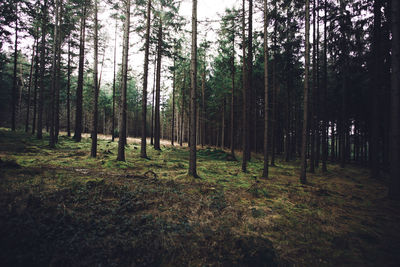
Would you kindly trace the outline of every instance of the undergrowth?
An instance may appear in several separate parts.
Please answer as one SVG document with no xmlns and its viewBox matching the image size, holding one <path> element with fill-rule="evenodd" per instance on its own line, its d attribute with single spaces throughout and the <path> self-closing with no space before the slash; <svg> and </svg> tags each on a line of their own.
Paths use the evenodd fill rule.
<svg viewBox="0 0 400 267">
<path fill-rule="evenodd" d="M 116 162 L 117 143 L 106 140 L 99 140 L 97 159 L 90 158 L 90 138 L 78 143 L 62 135 L 55 149 L 49 149 L 47 139 L 37 140 L 31 136 L 0 129 L 0 135 L 0 246 L 0 260 L 3 266 L 49 265 L 76 266 L 99 265 L 107 266 L 148 265 L 200 266 L 211 265 L 271 266 L 276 265 L 396 265 L 400 260 L 398 252 L 400 232 L 399 222 L 399 204 L 386 199 L 387 187 L 383 181 L 371 180 L 366 169 L 353 166 L 343 169 L 334 164 L 328 164 L 329 173 L 323 174 L 319 169 L 308 177 L 310 183 L 304 186 L 299 183 L 298 162 L 284 162 L 278 160 L 275 167 L 271 167 L 269 180 L 261 179 L 263 161 L 256 155 L 249 164 L 247 173 L 241 173 L 240 157 L 237 162 L 224 150 L 210 148 L 198 149 L 198 180 L 187 176 L 189 150 L 185 148 L 164 146 L 161 152 L 147 146 L 149 159 L 140 158 L 139 144 L 129 143 L 126 148 L 126 162 Z"/>
</svg>

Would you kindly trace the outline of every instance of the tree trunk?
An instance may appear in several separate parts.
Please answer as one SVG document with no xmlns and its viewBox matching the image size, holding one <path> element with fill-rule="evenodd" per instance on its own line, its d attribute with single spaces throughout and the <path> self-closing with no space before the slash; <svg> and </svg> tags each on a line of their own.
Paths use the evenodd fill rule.
<svg viewBox="0 0 400 267">
<path fill-rule="evenodd" d="M 252 35 L 253 27 L 252 28 L 253 20 L 253 0 L 249 0 L 249 13 L 248 22 L 249 26 L 248 31 L 247 47 L 248 51 L 247 64 L 248 65 L 247 72 L 247 111 L 247 124 L 248 122 L 247 131 L 247 145 L 246 156 L 248 161 L 252 160 L 251 159 L 251 149 L 252 149 L 250 140 L 250 136 L 251 130 L 257 131 L 256 129 L 252 129 L 251 121 L 250 116 L 256 120 L 255 107 L 253 108 L 250 104 L 255 95 L 254 89 L 252 88 L 253 84 L 252 80 L 253 78 L 253 33 Z"/>
<path fill-rule="evenodd" d="M 370 150 L 371 160 L 371 177 L 377 178 L 379 174 L 379 128 L 380 124 L 379 111 L 379 96 L 381 88 L 382 79 L 381 70 L 382 66 L 381 61 L 381 16 L 382 0 L 374 0 L 374 20 L 372 52 L 373 54 L 373 67 L 372 92 L 372 101 L 371 134 L 370 144 L 371 152 Z"/>
<path fill-rule="evenodd" d="M 119 129 L 118 152 L 117 161 L 125 161 L 125 149 L 127 133 L 127 82 L 128 66 L 129 44 L 130 22 L 130 7 L 131 3 L 130 0 L 127 0 L 126 3 L 124 32 L 123 41 L 123 45 L 122 68 L 122 76 L 121 99 L 121 107 Z"/>
<path fill-rule="evenodd" d="M 276 71 L 276 57 L 277 51 L 276 53 L 277 41 L 277 21 L 275 18 L 274 27 L 274 47 L 273 54 L 274 52 L 273 59 L 273 75 L 272 102 L 272 111 L 271 132 L 271 166 L 275 166 L 275 161 L 276 139 L 276 116 L 277 110 L 276 112 L 277 106 L 276 100 L 277 96 L 277 92 Z M 275 1 L 275 6 L 274 4 L 275 12 L 277 12 L 277 1 Z"/>
<path fill-rule="evenodd" d="M 262 178 L 268 179 L 269 174 L 268 169 L 268 133 L 269 127 L 268 129 L 269 118 L 268 120 L 269 112 L 269 108 L 268 85 L 268 1 L 264 0 L 264 152 L 263 150 L 264 162 Z"/>
<path fill-rule="evenodd" d="M 26 118 L 25 125 L 25 132 L 28 133 L 29 129 L 29 118 L 30 112 L 31 96 L 32 80 L 33 74 L 33 70 L 35 59 L 35 53 L 38 41 L 36 34 L 35 33 L 34 40 L 34 44 L 32 48 L 32 53 L 31 60 L 30 71 L 28 87 L 27 106 Z"/>
<path fill-rule="evenodd" d="M 309 0 L 306 0 L 305 9 L 306 9 L 305 28 L 305 65 L 304 88 L 304 99 L 303 124 L 302 135 L 301 158 L 301 165 L 300 182 L 303 184 L 307 183 L 306 174 L 306 161 L 307 139 L 307 135 L 308 131 L 307 127 L 308 123 L 308 94 L 309 88 L 308 90 L 309 70 L 309 29 L 310 25 L 309 14 L 310 5 Z"/>
<path fill-rule="evenodd" d="M 57 82 L 58 84 L 57 77 L 58 48 L 59 14 L 59 0 L 55 0 L 55 19 L 53 37 L 53 47 L 52 70 L 51 92 L 50 113 L 50 135 L 49 146 L 54 149 L 56 143 L 55 136 L 55 118 L 56 114 L 55 113 L 56 92 Z"/>
<path fill-rule="evenodd" d="M 81 138 L 83 123 L 82 125 L 83 107 L 83 79 L 85 51 L 85 41 L 86 19 L 86 4 L 82 8 L 83 13 L 82 13 L 80 29 L 80 34 L 79 55 L 78 78 L 78 82 L 76 92 L 76 110 L 75 129 L 74 138 L 76 142 L 81 142 Z"/>
<path fill-rule="evenodd" d="M 154 131 L 155 129 L 154 136 L 154 148 L 157 150 L 161 150 L 160 145 L 160 112 L 160 101 L 161 79 L 161 75 L 162 53 L 162 44 L 163 32 L 162 20 L 161 17 L 159 23 L 158 38 L 157 59 L 156 87 L 155 108 L 155 124 Z"/>
<path fill-rule="evenodd" d="M 248 93 L 247 68 L 248 68 L 246 58 L 246 49 L 245 20 L 245 0 L 243 0 L 242 5 L 242 38 L 243 66 L 243 111 L 242 109 L 243 116 L 242 120 L 243 126 L 243 137 L 242 148 L 243 152 L 242 163 L 242 171 L 245 172 L 247 171 L 247 163 L 248 157 L 247 159 L 248 151 L 248 125 L 249 125 L 247 119 L 248 112 L 247 111 L 247 102 L 248 96 L 247 98 Z"/>
<path fill-rule="evenodd" d="M 98 7 L 97 0 L 94 0 L 94 55 L 93 76 L 94 98 L 94 110 L 92 124 L 92 136 L 91 157 L 95 158 L 97 155 L 97 144 L 98 122 L 98 99 L 99 95 L 98 72 Z"/>
<path fill-rule="evenodd" d="M 225 145 L 225 110 L 226 100 L 224 96 L 222 105 L 221 124 L 221 149 L 224 149 Z"/>
<path fill-rule="evenodd" d="M 115 112 L 116 92 L 116 57 L 117 37 L 117 19 L 115 22 L 115 27 L 114 46 L 114 50 L 113 69 L 113 79 L 112 98 L 112 129 L 111 133 L 112 137 L 112 142 L 114 142 L 115 138 Z"/>
<path fill-rule="evenodd" d="M 42 139 L 43 117 L 43 112 L 45 93 L 44 87 L 45 87 L 44 81 L 45 67 L 46 49 L 45 45 L 46 39 L 46 30 L 47 4 L 47 0 L 45 0 L 44 5 L 42 9 L 41 20 L 41 29 L 42 33 L 41 40 L 40 63 L 40 81 L 39 88 L 38 111 L 37 134 L 37 139 Z"/>
<path fill-rule="evenodd" d="M 36 130 L 36 126 L 37 106 L 37 93 L 39 69 L 39 34 L 37 37 L 36 51 L 35 60 L 35 64 L 34 83 L 34 87 L 33 106 L 33 110 L 32 125 L 32 129 L 31 134 L 34 135 Z M 37 30 L 37 34 L 39 33 Z"/>
<path fill-rule="evenodd" d="M 70 117 L 71 110 L 70 99 L 70 94 L 71 76 L 71 39 L 69 39 L 68 44 L 68 52 L 67 79 L 67 136 L 69 137 L 71 136 Z"/>
<path fill-rule="evenodd" d="M 327 0 L 325 0 L 324 5 L 324 54 L 323 59 L 324 63 L 323 76 L 323 88 L 322 111 L 323 122 L 322 133 L 322 172 L 327 172 L 328 145 L 328 122 L 326 106 L 327 104 L 327 78 L 328 80 L 327 71 Z"/>
<path fill-rule="evenodd" d="M 151 4 L 151 0 L 148 0 L 147 9 L 147 20 L 145 42 L 145 48 L 144 71 L 143 83 L 142 102 L 142 123 L 141 146 L 141 158 L 147 158 L 146 148 L 147 126 L 146 128 L 147 106 L 147 98 L 148 76 L 149 53 L 150 43 L 150 32 Z"/>
<path fill-rule="evenodd" d="M 57 42 L 57 54 L 56 69 L 56 73 L 55 94 L 55 127 L 54 132 L 55 130 L 55 143 L 58 143 L 59 130 L 60 122 L 60 76 L 61 68 L 60 70 L 61 64 L 61 46 L 62 38 L 61 34 L 62 16 L 62 0 L 59 0 L 59 11 L 58 9 L 59 14 L 58 29 L 57 34 L 58 32 L 56 44 Z"/>
<path fill-rule="evenodd" d="M 155 52 L 154 69 L 153 82 L 152 97 L 151 114 L 151 127 L 150 131 L 151 136 L 151 140 L 150 144 L 153 145 L 154 145 L 154 116 L 155 98 L 155 93 L 156 77 L 157 59 L 157 48 Z"/>
<path fill-rule="evenodd" d="M 231 70 L 231 82 L 232 86 L 231 91 L 231 103 L 230 118 L 231 122 L 230 129 L 230 141 L 231 155 L 234 159 L 235 158 L 235 154 L 234 149 L 235 145 L 234 134 L 234 106 L 235 102 L 234 101 L 235 81 L 235 30 L 234 32 L 235 21 L 236 20 L 232 19 L 232 49 Z"/>
<path fill-rule="evenodd" d="M 18 53 L 18 16 L 15 16 L 15 31 L 14 50 L 14 54 L 13 75 L 13 79 L 12 100 L 12 110 L 11 119 L 12 119 L 11 123 L 11 127 L 12 131 L 16 131 L 16 120 L 17 100 L 17 89 L 18 91 L 17 84 L 17 73 Z M 18 14 L 18 2 L 16 5 L 16 14 Z"/>
<path fill-rule="evenodd" d="M 204 55 L 204 65 L 202 75 L 202 130 L 202 138 L 201 143 L 202 147 L 204 147 L 206 136 L 205 131 L 206 133 L 206 115 L 205 96 L 205 78 L 206 66 L 205 61 L 206 59 Z"/>
<path fill-rule="evenodd" d="M 391 145 L 390 174 L 390 181 L 389 196 L 394 199 L 400 199 L 400 125 L 400 107 L 399 103 L 400 99 L 400 85 L 399 81 L 400 77 L 400 39 L 399 37 L 400 33 L 399 22 L 400 14 L 399 1 L 395 0 L 392 0 L 392 58 L 391 62 L 392 66 L 391 83 L 391 130 L 390 141 Z"/>
<path fill-rule="evenodd" d="M 175 113 L 175 96 L 176 78 L 176 57 L 174 54 L 173 72 L 173 79 L 172 104 L 172 114 L 171 131 L 171 145 L 174 146 L 174 137 Z M 176 49 L 175 52 L 176 54 Z"/>
<path fill-rule="evenodd" d="M 190 147 L 189 170 L 188 174 L 193 177 L 197 177 L 196 164 L 196 98 L 197 76 L 197 0 L 192 0 L 193 7 L 192 8 L 192 33 L 191 56 L 191 72 L 190 70 L 191 78 L 190 103 L 190 134 L 189 139 Z"/>
<path fill-rule="evenodd" d="M 313 0 L 313 32 L 312 55 L 312 89 L 310 97 L 310 113 L 309 111 L 310 119 L 310 134 L 311 132 L 310 141 L 311 148 L 310 158 L 309 163 L 310 161 L 309 172 L 311 173 L 315 173 L 315 142 L 316 133 L 315 102 L 317 101 L 316 96 L 316 89 L 317 91 L 316 82 L 316 2 L 317 1 Z"/>
</svg>

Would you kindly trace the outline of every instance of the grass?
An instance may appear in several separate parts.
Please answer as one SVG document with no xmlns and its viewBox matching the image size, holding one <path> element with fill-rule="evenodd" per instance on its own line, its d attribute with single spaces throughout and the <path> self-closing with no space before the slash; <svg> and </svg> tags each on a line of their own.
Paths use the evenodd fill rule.
<svg viewBox="0 0 400 267">
<path fill-rule="evenodd" d="M 278 160 L 275 167 L 270 167 L 270 180 L 261 180 L 263 162 L 255 156 L 249 164 L 247 173 L 242 173 L 240 161 L 228 161 L 225 151 L 212 148 L 198 149 L 198 173 L 201 179 L 194 179 L 187 176 L 189 150 L 185 148 L 164 146 L 161 152 L 147 146 L 149 159 L 141 159 L 138 143 L 128 144 L 126 151 L 126 162 L 116 162 L 117 143 L 99 139 L 98 158 L 89 158 L 90 138 L 77 143 L 62 135 L 55 149 L 49 149 L 47 140 L 38 140 L 26 134 L 0 129 L 0 232 L 2 236 L 0 258 L 5 265 L 53 265 L 61 263 L 72 266 L 95 265 L 191 265 L 195 266 L 212 265 L 329 265 L 396 266 L 400 261 L 398 251 L 400 247 L 399 204 L 386 199 L 387 189 L 385 182 L 368 178 L 368 170 L 353 165 L 343 169 L 333 163 L 328 165 L 329 172 L 323 175 L 318 168 L 317 173 L 308 175 L 309 185 L 300 185 L 297 162 L 286 163 Z"/>
</svg>

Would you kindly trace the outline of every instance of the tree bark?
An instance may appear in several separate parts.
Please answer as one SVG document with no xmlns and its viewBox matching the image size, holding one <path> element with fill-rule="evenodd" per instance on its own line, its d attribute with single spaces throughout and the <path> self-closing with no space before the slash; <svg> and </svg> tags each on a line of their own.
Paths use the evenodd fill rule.
<svg viewBox="0 0 400 267">
<path fill-rule="evenodd" d="M 242 3 L 242 41 L 243 63 L 243 111 L 242 109 L 243 116 L 242 120 L 243 126 L 243 135 L 242 148 L 243 152 L 242 163 L 242 171 L 245 172 L 247 171 L 248 149 L 248 139 L 249 141 L 248 134 L 249 136 L 248 129 L 248 123 L 247 119 L 248 113 L 247 111 L 248 91 L 247 71 L 248 65 L 246 58 L 246 48 L 245 19 L 245 0 L 243 0 Z"/>
<path fill-rule="evenodd" d="M 13 79 L 12 100 L 12 109 L 11 120 L 12 118 L 11 125 L 11 130 L 14 131 L 16 130 L 16 120 L 17 100 L 17 90 L 18 92 L 17 83 L 17 74 L 18 54 L 18 16 L 15 16 L 15 32 L 14 49 L 14 53 L 13 74 Z M 18 2 L 16 5 L 16 14 L 18 14 Z"/>
<path fill-rule="evenodd" d="M 322 103 L 323 101 L 322 108 L 323 125 L 322 129 L 322 171 L 323 173 L 327 172 L 328 145 L 328 122 L 326 104 L 327 106 L 327 84 L 328 80 L 327 71 L 327 0 L 325 0 L 324 5 L 324 54 L 323 59 L 324 63 L 323 76 L 323 96 Z"/>
<path fill-rule="evenodd" d="M 36 34 L 35 33 L 34 40 L 34 44 L 32 48 L 32 52 L 30 68 L 29 80 L 28 87 L 27 106 L 26 116 L 25 127 L 25 132 L 28 133 L 29 129 L 29 117 L 30 113 L 31 97 L 32 79 L 33 75 L 33 71 L 35 59 L 35 53 L 38 41 Z"/>
<path fill-rule="evenodd" d="M 400 14 L 399 1 L 395 0 L 392 0 L 392 58 L 391 63 L 392 67 L 391 82 L 391 133 L 390 138 L 391 148 L 390 171 L 390 181 L 389 196 L 394 199 L 400 199 L 400 124 L 400 81 L 399 83 L 400 75 L 400 31 L 399 22 Z"/>
<path fill-rule="evenodd" d="M 268 165 L 268 146 L 269 146 L 268 142 L 269 118 L 268 119 L 269 113 L 269 107 L 268 84 L 268 1 L 264 0 L 264 152 L 263 150 L 264 162 L 262 178 L 268 179 L 269 174 Z"/>
<path fill-rule="evenodd" d="M 95 158 L 97 155 L 97 144 L 98 122 L 98 99 L 99 95 L 98 72 L 98 7 L 97 0 L 94 0 L 94 55 L 93 76 L 94 98 L 94 111 L 92 121 L 92 134 L 91 157 Z"/>
<path fill-rule="evenodd" d="M 114 142 L 115 138 L 115 111 L 116 93 L 116 55 L 117 37 L 117 19 L 115 22 L 115 27 L 114 46 L 114 50 L 113 69 L 113 75 L 112 102 L 112 134 L 111 132 L 112 138 L 112 142 Z"/>
<path fill-rule="evenodd" d="M 147 98 L 148 76 L 149 53 L 150 43 L 150 32 L 151 4 L 151 0 L 148 0 L 147 9 L 147 20 L 145 42 L 145 47 L 144 70 L 143 84 L 142 101 L 142 123 L 141 146 L 141 158 L 147 158 L 146 147 L 147 127 L 147 119 L 146 121 L 147 113 Z"/>
<path fill-rule="evenodd" d="M 42 139 L 43 118 L 43 114 L 45 86 L 44 81 L 45 67 L 46 49 L 45 45 L 46 39 L 46 30 L 47 24 L 46 26 L 47 8 L 47 0 L 44 0 L 44 4 L 42 9 L 41 20 L 41 29 L 42 33 L 41 40 L 40 63 L 40 79 L 39 90 L 38 111 L 37 134 L 37 139 Z"/>
<path fill-rule="evenodd" d="M 161 75 L 162 53 L 162 44 L 163 32 L 162 34 L 163 28 L 162 20 L 160 17 L 159 25 L 158 38 L 157 59 L 156 87 L 155 108 L 155 124 L 154 131 L 155 129 L 154 136 L 154 148 L 157 150 L 161 150 L 160 145 L 160 129 L 161 131 L 160 124 L 160 101 L 161 79 Z"/>
<path fill-rule="evenodd" d="M 58 52 L 58 48 L 59 14 L 59 0 L 55 0 L 55 19 L 53 36 L 53 40 L 52 71 L 51 92 L 50 115 L 50 135 L 49 146 L 54 149 L 56 143 L 55 136 L 55 118 L 56 106 L 55 108 L 56 102 L 56 89 L 58 81 L 57 80 L 57 72 Z"/>
<path fill-rule="evenodd" d="M 308 123 L 308 95 L 309 91 L 308 87 L 309 71 L 309 29 L 310 25 L 309 14 L 310 5 L 309 0 L 306 0 L 305 7 L 306 11 L 305 26 L 305 66 L 304 87 L 304 91 L 303 124 L 302 135 L 301 158 L 301 163 L 300 182 L 303 184 L 307 183 L 306 172 L 306 162 L 307 140 L 307 135 L 308 131 L 307 127 Z"/>
<path fill-rule="evenodd" d="M 31 134 L 34 135 L 36 130 L 36 126 L 37 108 L 37 93 L 38 85 L 39 65 L 39 35 L 37 37 L 36 51 L 35 60 L 35 64 L 34 83 L 34 87 L 33 106 L 33 110 L 32 125 L 32 129 Z M 39 33 L 37 30 L 37 34 L 39 34 Z"/>
<path fill-rule="evenodd" d="M 371 159 L 370 157 L 371 167 L 371 177 L 377 178 L 379 174 L 379 127 L 380 123 L 379 112 L 379 96 L 381 88 L 382 81 L 381 80 L 381 70 L 382 66 L 381 61 L 381 16 L 382 0 L 374 0 L 374 20 L 372 52 L 373 54 L 373 67 L 372 92 L 372 106 L 371 129 L 370 150 Z"/>
<path fill-rule="evenodd" d="M 67 73 L 67 136 L 70 137 L 71 135 L 70 119 L 71 115 L 70 93 L 71 79 L 71 39 L 69 39 L 68 44 L 68 54 Z"/>
<path fill-rule="evenodd" d="M 80 34 L 79 55 L 78 78 L 78 82 L 76 92 L 76 110 L 75 129 L 74 138 L 76 142 L 80 142 L 82 137 L 82 131 L 83 123 L 82 125 L 83 107 L 83 79 L 85 51 L 85 41 L 86 19 L 86 4 L 82 8 L 82 13 L 80 29 Z"/>
<path fill-rule="evenodd" d="M 192 33 L 191 56 L 191 72 L 190 70 L 191 78 L 190 103 L 190 133 L 189 140 L 190 146 L 189 169 L 188 174 L 193 177 L 197 177 L 196 162 L 196 98 L 197 76 L 197 0 L 192 0 Z"/>
<path fill-rule="evenodd" d="M 173 70 L 173 79 L 172 104 L 172 114 L 171 131 L 171 145 L 174 146 L 174 134 L 175 116 L 175 96 L 176 78 L 176 55 L 174 55 Z M 176 54 L 176 49 L 175 52 Z"/>
<path fill-rule="evenodd" d="M 121 100 L 121 107 L 119 129 L 118 152 L 117 161 L 125 161 L 125 149 L 127 133 L 127 82 L 128 66 L 129 44 L 130 22 L 130 7 L 131 3 L 130 0 L 126 0 L 125 21 L 123 41 L 123 45 L 122 68 L 122 77 Z"/>
<path fill-rule="evenodd" d="M 231 82 L 232 86 L 231 91 L 231 103 L 230 118 L 231 122 L 230 129 L 230 141 L 231 155 L 234 159 L 235 157 L 235 150 L 234 129 L 234 106 L 235 102 L 234 101 L 235 81 L 235 30 L 234 32 L 235 21 L 233 17 L 232 22 L 232 49 L 231 70 Z"/>
</svg>

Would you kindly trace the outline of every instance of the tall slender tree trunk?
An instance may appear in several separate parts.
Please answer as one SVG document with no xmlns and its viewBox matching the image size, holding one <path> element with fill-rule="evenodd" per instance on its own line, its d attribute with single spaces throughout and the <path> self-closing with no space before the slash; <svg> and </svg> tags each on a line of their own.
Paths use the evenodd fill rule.
<svg viewBox="0 0 400 267">
<path fill-rule="evenodd" d="M 315 170 L 315 150 L 316 124 L 315 114 L 316 110 L 315 111 L 316 94 L 317 87 L 316 86 L 316 2 L 317 1 L 313 0 L 313 28 L 312 59 L 312 89 L 310 97 L 310 113 L 309 111 L 310 117 L 310 134 L 311 132 L 310 141 L 311 148 L 310 159 L 310 163 L 309 172 L 314 174 Z"/>
<path fill-rule="evenodd" d="M 11 130 L 14 131 L 16 130 L 16 121 L 17 101 L 17 90 L 18 92 L 17 83 L 17 74 L 18 54 L 18 16 L 15 16 L 15 29 L 14 50 L 14 54 L 13 75 L 13 79 L 12 100 L 12 106 L 11 111 L 12 109 L 11 120 Z M 18 14 L 18 4 L 17 2 L 15 9 L 16 7 L 16 14 Z"/>
<path fill-rule="evenodd" d="M 304 105 L 303 110 L 304 108 L 303 119 L 302 139 L 301 154 L 301 164 L 300 181 L 303 185 L 307 182 L 306 175 L 306 162 L 307 140 L 307 136 L 308 128 L 307 130 L 308 120 L 308 95 L 309 91 L 308 87 L 309 73 L 309 30 L 310 24 L 309 13 L 310 5 L 309 0 L 306 0 L 305 6 L 306 12 L 305 25 L 305 65 L 304 88 Z"/>
<path fill-rule="evenodd" d="M 68 43 L 68 54 L 67 73 L 67 136 L 70 137 L 71 135 L 71 124 L 70 120 L 71 116 L 71 111 L 70 96 L 71 78 L 71 38 L 70 36 Z"/>
<path fill-rule="evenodd" d="M 230 140 L 231 156 L 235 159 L 235 145 L 234 134 L 235 136 L 234 129 L 235 124 L 234 121 L 234 107 L 235 103 L 234 101 L 235 81 L 235 30 L 234 32 L 235 21 L 236 20 L 232 19 L 232 49 L 231 70 L 231 82 L 232 86 L 231 91 L 231 103 L 230 118 L 231 122 L 230 129 Z"/>
<path fill-rule="evenodd" d="M 56 67 L 55 100 L 55 118 L 54 122 L 55 126 L 54 132 L 55 138 L 55 143 L 58 143 L 59 132 L 60 120 L 60 86 L 61 64 L 61 50 L 62 44 L 61 46 L 62 40 L 61 32 L 62 18 L 62 7 L 63 3 L 62 0 L 59 0 L 59 11 L 58 9 L 59 14 L 57 42 L 57 56 Z"/>
<path fill-rule="evenodd" d="M 147 127 L 147 119 L 146 121 L 147 113 L 147 98 L 148 76 L 149 55 L 150 41 L 150 30 L 151 8 L 151 0 L 148 0 L 147 9 L 147 20 L 145 42 L 145 47 L 144 70 L 143 84 L 142 101 L 142 123 L 141 146 L 141 157 L 143 158 L 147 158 L 146 147 Z"/>
<path fill-rule="evenodd" d="M 41 40 L 40 63 L 40 81 L 39 88 L 38 111 L 37 134 L 37 139 L 42 139 L 43 117 L 43 112 L 45 93 L 44 87 L 45 87 L 44 79 L 45 69 L 46 47 L 45 48 L 46 36 L 46 32 L 47 24 L 46 26 L 47 10 L 47 0 L 44 0 L 44 4 L 42 9 L 41 20 Z"/>
<path fill-rule="evenodd" d="M 186 77 L 186 72 L 184 72 L 183 87 L 182 85 L 181 92 L 182 99 L 181 106 L 181 117 L 180 134 L 180 145 L 182 148 L 184 136 L 184 106 L 185 100 L 184 102 L 185 97 L 185 93 Z"/>
<path fill-rule="evenodd" d="M 271 166 L 275 166 L 275 154 L 277 138 L 276 137 L 276 119 L 277 105 L 276 101 L 277 95 L 277 90 L 276 71 L 277 73 L 276 66 L 276 59 L 277 51 L 276 53 L 277 41 L 277 19 L 275 19 L 274 26 L 274 45 L 273 52 L 274 56 L 273 61 L 273 75 L 272 80 L 273 78 L 272 99 L 272 108 L 271 135 Z M 276 0 L 274 6 L 275 12 L 277 12 L 277 2 Z"/>
<path fill-rule="evenodd" d="M 327 71 L 327 0 L 325 0 L 324 5 L 324 51 L 323 60 L 324 64 L 323 75 L 323 95 L 322 100 L 323 104 L 321 105 L 322 109 L 323 122 L 322 133 L 322 172 L 327 172 L 328 145 L 328 122 L 326 104 L 327 106 L 327 78 L 328 80 Z"/>
<path fill-rule="evenodd" d="M 34 44 L 32 48 L 32 53 L 31 60 L 30 71 L 28 87 L 27 106 L 26 118 L 25 125 L 25 132 L 28 133 L 29 129 L 29 117 L 30 113 L 31 97 L 32 80 L 33 76 L 33 70 L 35 62 L 35 53 L 38 41 L 36 34 L 35 33 L 34 40 Z"/>
<path fill-rule="evenodd" d="M 76 142 L 80 142 L 82 137 L 82 131 L 83 123 L 82 125 L 83 107 L 83 79 L 85 51 L 85 42 L 86 20 L 86 4 L 82 8 L 82 13 L 80 29 L 80 34 L 79 55 L 78 78 L 78 82 L 76 92 L 76 110 L 75 129 L 74 138 Z"/>
<path fill-rule="evenodd" d="M 315 136 L 316 140 L 315 163 L 315 168 L 319 168 L 320 156 L 321 147 L 320 126 L 320 120 L 321 122 L 320 115 L 320 102 L 321 98 L 320 93 L 320 75 L 319 70 L 320 62 L 319 64 L 320 56 L 319 50 L 320 30 L 319 25 L 320 21 L 319 20 L 320 0 L 317 0 L 316 3 L 316 39 L 316 87 L 317 89 L 315 93 L 316 96 L 314 104 L 315 110 L 314 109 L 315 123 Z"/>
<path fill-rule="evenodd" d="M 206 62 L 206 58 L 204 55 L 204 63 L 202 75 L 202 130 L 202 137 L 201 144 L 203 148 L 206 141 L 206 113 L 205 94 L 205 84 L 206 80 L 205 76 L 206 68 L 205 60 Z"/>
<path fill-rule="evenodd" d="M 131 0 L 127 0 L 126 3 L 124 32 L 123 41 L 123 45 L 122 68 L 122 76 L 121 99 L 121 107 L 119 129 L 118 152 L 117 161 L 125 161 L 125 149 L 127 133 L 127 82 L 128 66 L 129 44 L 130 22 L 130 12 Z"/>
<path fill-rule="evenodd" d="M 39 35 L 37 35 L 36 55 L 35 56 L 35 64 L 34 83 L 34 87 L 33 106 L 33 110 L 32 125 L 32 129 L 31 134 L 34 135 L 36 130 L 36 126 L 37 108 L 37 93 L 38 85 L 39 65 L 39 41 Z M 38 30 L 37 33 L 38 34 L 39 34 Z"/>
<path fill-rule="evenodd" d="M 175 102 L 176 78 L 176 57 L 174 54 L 173 72 L 173 79 L 172 104 L 172 114 L 171 131 L 171 145 L 174 146 L 174 134 L 175 116 Z M 175 52 L 176 54 L 176 51 Z"/>
<path fill-rule="evenodd" d="M 114 50 L 113 69 L 113 78 L 112 105 L 112 134 L 111 132 L 112 138 L 112 142 L 114 142 L 115 138 L 115 113 L 116 93 L 116 57 L 117 37 L 117 25 L 118 27 L 117 20 L 115 22 L 115 26 L 114 45 Z"/>
<path fill-rule="evenodd" d="M 391 62 L 392 66 L 391 83 L 391 132 L 390 139 L 391 147 L 390 170 L 390 179 L 391 181 L 389 191 L 389 196 L 394 199 L 400 199 L 400 125 L 400 81 L 400 31 L 399 23 L 400 13 L 399 1 L 392 0 L 392 58 Z"/>
<path fill-rule="evenodd" d="M 247 131 L 247 144 L 246 156 L 248 161 L 252 160 L 251 159 L 251 148 L 252 150 L 250 139 L 250 134 L 251 130 L 257 131 L 256 129 L 252 129 L 252 125 L 251 122 L 250 117 L 253 117 L 256 121 L 255 106 L 253 108 L 250 103 L 255 96 L 255 92 L 253 88 L 253 43 L 253 0 L 249 0 L 248 32 L 247 47 L 248 51 L 247 64 L 248 65 L 247 72 L 248 70 L 247 77 L 247 106 L 247 124 L 248 122 Z"/>
<path fill-rule="evenodd" d="M 158 38 L 157 59 L 157 68 L 156 87 L 155 108 L 155 124 L 154 131 L 155 129 L 154 136 L 154 148 L 157 150 L 161 150 L 160 145 L 160 129 L 161 131 L 160 124 L 160 101 L 161 79 L 161 75 L 162 53 L 162 41 L 163 35 L 162 31 L 163 31 L 162 19 L 160 17 L 159 25 Z"/>
<path fill-rule="evenodd" d="M 190 101 L 190 133 L 189 140 L 190 146 L 189 169 L 188 173 L 190 176 L 197 177 L 196 162 L 196 98 L 197 76 L 197 0 L 192 0 L 192 33 L 191 56 L 191 72 L 190 70 L 191 78 Z"/>
<path fill-rule="evenodd" d="M 58 48 L 59 14 L 59 0 L 55 0 L 55 19 L 53 36 L 53 40 L 52 71 L 51 94 L 50 113 L 50 135 L 49 146 L 54 149 L 56 141 L 55 138 L 55 127 L 56 97 L 57 77 Z"/>
<path fill-rule="evenodd" d="M 242 148 L 243 152 L 242 163 L 242 171 L 245 172 L 247 171 L 248 152 L 248 139 L 249 141 L 248 125 L 249 125 L 247 116 L 248 116 L 247 108 L 248 94 L 248 72 L 247 74 L 248 64 L 246 58 L 246 43 L 245 24 L 246 26 L 245 17 L 245 0 L 242 0 L 242 39 L 243 65 L 243 111 L 242 109 L 243 116 L 242 120 L 243 126 L 243 136 Z"/>
<path fill-rule="evenodd" d="M 347 67 L 347 47 L 346 43 L 347 37 L 345 26 L 344 15 L 345 17 L 346 3 L 348 1 L 340 0 L 340 10 L 342 19 L 340 25 L 340 31 L 342 39 L 341 42 L 342 55 L 343 57 L 341 69 L 342 87 L 342 102 L 341 111 L 340 130 L 339 134 L 340 148 L 340 164 L 341 168 L 344 168 L 346 163 L 347 158 L 346 147 L 346 142 L 348 130 L 347 122 L 346 105 L 347 75 L 348 68 Z"/>
<path fill-rule="evenodd" d="M 154 65 L 154 69 L 153 74 L 154 72 L 153 79 L 153 83 L 152 96 L 151 115 L 151 130 L 150 128 L 151 139 L 150 144 L 153 145 L 154 145 L 154 118 L 155 100 L 155 95 L 156 77 L 157 59 L 157 47 L 155 53 Z"/>
<path fill-rule="evenodd" d="M 97 0 L 94 0 L 94 49 L 93 76 L 94 98 L 94 111 L 92 121 L 92 136 L 91 157 L 95 158 L 97 155 L 97 143 L 98 123 L 98 100 L 99 94 L 98 71 L 98 26 L 99 28 L 98 21 L 98 7 Z"/>
<path fill-rule="evenodd" d="M 370 157 L 371 167 L 371 177 L 377 178 L 379 174 L 379 127 L 380 123 L 379 112 L 379 96 L 381 88 L 382 79 L 381 70 L 382 66 L 381 61 L 382 58 L 381 53 L 381 16 L 382 0 L 374 0 L 374 17 L 373 40 L 372 48 L 373 58 L 373 67 L 372 92 L 372 99 L 371 128 L 370 151 L 371 159 Z"/>
<path fill-rule="evenodd" d="M 268 120 L 269 112 L 269 107 L 268 84 L 268 1 L 264 0 L 264 152 L 263 150 L 264 162 L 262 178 L 268 179 L 269 174 L 268 165 L 268 133 L 269 127 L 268 129 L 269 118 Z"/>
<path fill-rule="evenodd" d="M 225 145 L 225 110 L 226 100 L 224 96 L 222 106 L 221 123 L 221 149 L 224 149 Z"/>
</svg>

